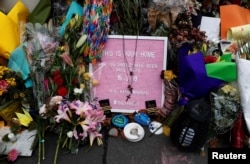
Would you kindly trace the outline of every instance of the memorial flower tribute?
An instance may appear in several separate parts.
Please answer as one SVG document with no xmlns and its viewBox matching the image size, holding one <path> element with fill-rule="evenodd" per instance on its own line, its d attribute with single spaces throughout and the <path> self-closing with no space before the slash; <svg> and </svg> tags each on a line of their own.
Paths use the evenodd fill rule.
<svg viewBox="0 0 250 164">
<path fill-rule="evenodd" d="M 32 22 L 21 22 L 24 28 L 20 45 L 17 49 L 23 52 L 24 56 L 19 55 L 17 58 L 10 55 L 11 64 L 13 59 L 27 59 L 27 67 L 20 67 L 20 73 L 0 64 L 0 117 L 2 107 L 12 103 L 13 99 L 19 101 L 23 109 L 13 113 L 13 117 L 22 127 L 27 128 L 31 125 L 37 129 L 38 157 L 38 163 L 45 158 L 46 130 L 58 136 L 54 157 L 54 164 L 58 163 L 58 156 L 61 151 L 76 154 L 81 146 L 93 146 L 96 140 L 98 145 L 102 145 L 102 128 L 107 120 L 97 98 L 93 97 L 92 89 L 99 84 L 91 72 L 91 66 L 102 60 L 102 51 L 108 39 L 108 34 L 113 35 L 159 36 L 168 38 L 167 48 L 168 62 L 166 71 L 161 71 L 161 77 L 165 86 L 165 101 L 158 114 L 162 121 L 166 135 L 170 135 L 171 126 L 182 112 L 191 99 L 202 98 L 208 95 L 213 115 L 211 122 L 211 138 L 230 130 L 241 111 L 242 107 L 247 126 L 250 132 L 250 123 L 249 108 L 250 104 L 248 100 L 250 93 L 247 89 L 249 84 L 248 62 L 250 58 L 249 42 L 239 42 L 239 53 L 235 48 L 239 88 L 235 87 L 231 83 L 236 77 L 235 72 L 224 70 L 230 66 L 231 70 L 236 70 L 232 61 L 226 62 L 222 59 L 222 54 L 214 54 L 209 51 L 215 47 L 220 47 L 207 41 L 207 34 L 194 25 L 194 19 L 202 14 L 212 16 L 219 16 L 219 6 L 233 3 L 233 1 L 221 1 L 171 0 L 167 1 L 161 0 L 148 1 L 126 0 L 84 0 L 81 4 L 77 1 L 39 1 L 38 5 L 45 5 L 32 14 Z M 8 161 L 16 161 L 19 152 L 13 149 L 8 156 Z M 36 21 L 36 14 L 41 14 L 44 6 L 47 17 Z M 228 64 L 227 67 L 220 67 L 220 71 L 213 73 L 215 66 Z M 249 2 L 243 1 L 245 7 L 249 8 Z M 231 78 L 223 72 L 230 72 Z M 221 73 L 227 77 L 221 79 Z M 128 84 L 131 93 L 133 88 Z M 32 96 L 34 101 L 29 101 Z M 27 88 L 27 82 L 31 82 Z M 9 67 L 14 66 L 9 63 Z M 46 23 L 38 23 L 40 21 Z M 2 56 L 7 54 L 0 54 Z"/>
<path fill-rule="evenodd" d="M 49 129 L 58 135 L 57 145 L 55 150 L 54 163 L 56 164 L 59 151 L 62 148 L 71 153 L 77 153 L 79 146 L 85 144 L 92 146 L 96 138 L 98 145 L 102 144 L 102 135 L 100 132 L 102 123 L 105 119 L 105 115 L 99 106 L 96 100 L 91 96 L 91 89 L 99 83 L 93 78 L 89 69 L 90 65 L 101 59 L 101 52 L 107 39 L 107 35 L 109 28 L 109 14 L 112 8 L 112 1 L 98 2 L 88 2 L 84 3 L 83 7 L 74 1 L 70 5 L 64 21 L 57 28 L 53 23 L 53 16 L 47 24 L 42 25 L 38 23 L 26 23 L 26 43 L 24 47 L 31 71 L 30 76 L 33 83 L 33 92 L 37 101 L 36 108 L 39 109 L 39 115 L 37 121 L 38 135 L 39 141 L 45 140 L 45 129 Z M 38 162 L 40 162 L 41 158 L 45 158 L 44 142 L 39 142 L 39 151 Z M 72 12 L 75 13 L 70 17 L 66 16 Z"/>
</svg>

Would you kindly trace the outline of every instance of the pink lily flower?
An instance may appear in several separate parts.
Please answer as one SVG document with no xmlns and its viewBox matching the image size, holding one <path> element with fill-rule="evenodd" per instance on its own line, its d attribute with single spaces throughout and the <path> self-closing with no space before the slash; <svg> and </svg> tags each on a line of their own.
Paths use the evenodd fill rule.
<svg viewBox="0 0 250 164">
<path fill-rule="evenodd" d="M 67 113 L 67 112 L 71 112 L 70 111 L 67 104 L 63 103 L 62 102 L 59 106 L 57 111 L 58 115 L 55 116 L 55 121 L 59 123 L 60 123 L 60 119 L 61 121 L 62 119 L 67 121 L 70 122 L 71 122 L 71 121 Z"/>
<path fill-rule="evenodd" d="M 75 113 L 80 116 L 81 116 L 86 112 L 84 111 L 91 110 L 92 110 L 92 106 L 90 106 L 88 102 L 83 102 L 79 100 L 76 100 L 69 104 L 70 109 L 75 109 L 76 111 Z"/>
<path fill-rule="evenodd" d="M 92 131 L 90 132 L 89 132 L 90 146 L 92 146 L 95 139 L 95 138 L 100 137 L 102 137 L 102 134 L 101 134 L 96 131 Z"/>
<path fill-rule="evenodd" d="M 102 136 L 102 135 L 98 133 L 98 125 L 99 123 L 104 121 L 105 120 L 105 116 L 101 110 L 88 110 L 84 112 L 86 116 L 85 120 L 78 123 L 82 128 L 83 130 L 83 136 L 86 137 L 85 135 L 87 135 L 87 131 L 90 135 L 90 144 L 92 145 L 95 138 L 98 137 Z"/>
<path fill-rule="evenodd" d="M 86 119 L 88 119 L 92 121 L 92 122 L 96 122 L 99 123 L 104 121 L 106 117 L 104 114 L 105 113 L 101 110 L 89 110 L 85 112 L 86 114 Z"/>
<path fill-rule="evenodd" d="M 74 66 L 72 60 L 69 55 L 69 54 L 65 52 L 66 53 L 64 53 L 60 56 L 66 64 L 70 65 L 72 68 Z"/>
<path fill-rule="evenodd" d="M 79 126 L 80 124 L 83 130 L 83 132 L 79 134 L 79 135 L 83 141 L 88 135 L 88 131 L 89 127 L 87 123 L 86 125 L 83 120 L 82 122 L 79 123 Z"/>
</svg>

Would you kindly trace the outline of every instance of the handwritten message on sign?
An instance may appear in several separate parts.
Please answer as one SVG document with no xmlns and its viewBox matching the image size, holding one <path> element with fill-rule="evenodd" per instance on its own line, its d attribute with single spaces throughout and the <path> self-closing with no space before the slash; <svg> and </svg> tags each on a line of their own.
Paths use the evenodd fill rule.
<svg viewBox="0 0 250 164">
<path fill-rule="evenodd" d="M 99 85 L 94 88 L 93 92 L 93 96 L 98 98 L 98 100 L 109 99 L 113 112 L 132 112 L 146 108 L 145 102 L 151 100 L 155 100 L 158 108 L 162 106 L 164 97 L 163 92 L 164 87 L 163 82 L 160 76 L 161 71 L 166 69 L 167 57 L 167 38 L 163 37 L 125 36 L 111 35 L 109 37 L 102 54 L 102 61 L 93 66 L 93 77 L 99 81 Z M 128 85 L 130 84 L 129 80 L 132 80 L 132 91 L 131 98 L 127 100 L 127 95 L 129 95 Z M 133 66 L 134 68 L 132 79 L 128 72 Z"/>
</svg>

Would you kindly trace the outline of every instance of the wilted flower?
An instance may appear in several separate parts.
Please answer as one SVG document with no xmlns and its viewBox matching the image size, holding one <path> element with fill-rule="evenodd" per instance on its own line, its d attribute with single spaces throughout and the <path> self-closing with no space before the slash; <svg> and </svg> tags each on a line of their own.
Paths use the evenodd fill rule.
<svg viewBox="0 0 250 164">
<path fill-rule="evenodd" d="M 161 78 L 166 80 L 170 81 L 175 78 L 177 77 L 173 72 L 172 70 L 165 70 L 164 72 L 164 69 L 161 73 Z"/>
</svg>

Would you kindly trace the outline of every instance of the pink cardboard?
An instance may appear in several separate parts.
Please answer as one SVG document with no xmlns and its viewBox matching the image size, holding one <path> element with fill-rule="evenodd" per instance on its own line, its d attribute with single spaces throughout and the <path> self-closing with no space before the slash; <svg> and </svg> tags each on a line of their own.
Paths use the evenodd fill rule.
<svg viewBox="0 0 250 164">
<path fill-rule="evenodd" d="M 93 88 L 93 96 L 98 98 L 98 100 L 109 99 L 113 112 L 132 112 L 147 108 L 144 101 L 155 100 L 158 107 L 162 107 L 164 98 L 163 91 L 164 87 L 163 82 L 160 76 L 161 71 L 166 69 L 167 57 L 167 37 L 126 36 L 110 35 L 103 50 L 102 57 L 102 61 L 92 66 L 94 78 L 99 81 L 99 85 Z M 126 100 L 129 93 L 127 88 L 129 75 L 124 56 L 124 49 L 129 65 L 132 65 L 134 58 L 133 56 L 136 55 L 135 60 L 134 80 L 132 84 L 133 92 L 130 99 Z"/>
</svg>

